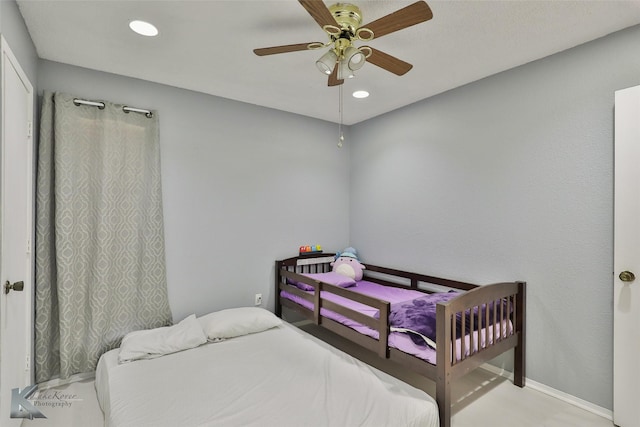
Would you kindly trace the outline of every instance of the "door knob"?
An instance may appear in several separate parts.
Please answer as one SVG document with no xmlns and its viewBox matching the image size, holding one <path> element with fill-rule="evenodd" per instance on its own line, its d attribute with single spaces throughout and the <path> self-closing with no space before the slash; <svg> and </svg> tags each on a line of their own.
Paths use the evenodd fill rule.
<svg viewBox="0 0 640 427">
<path fill-rule="evenodd" d="M 624 282 L 631 282 L 635 280 L 635 276 L 633 272 L 628 271 L 624 271 L 619 274 L 619 276 L 620 280 Z"/>
<path fill-rule="evenodd" d="M 10 290 L 19 291 L 23 291 L 24 287 L 24 282 L 22 281 L 16 282 L 12 284 L 8 281 L 7 280 L 4 286 L 5 294 L 9 294 Z"/>
</svg>

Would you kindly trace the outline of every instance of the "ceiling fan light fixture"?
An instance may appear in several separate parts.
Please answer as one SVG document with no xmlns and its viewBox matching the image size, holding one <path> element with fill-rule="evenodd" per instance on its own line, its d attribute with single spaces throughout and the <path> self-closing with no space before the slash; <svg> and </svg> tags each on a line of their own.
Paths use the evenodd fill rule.
<svg viewBox="0 0 640 427">
<path fill-rule="evenodd" d="M 345 59 L 344 60 L 346 63 L 348 68 L 353 71 L 359 70 L 363 66 L 366 61 L 366 57 L 364 53 L 352 46 L 346 48 L 344 54 Z"/>
<path fill-rule="evenodd" d="M 339 73 L 338 77 L 341 79 L 350 79 L 354 77 L 355 77 L 353 70 L 350 69 L 346 60 L 342 60 L 340 63 L 339 69 Z"/>
<path fill-rule="evenodd" d="M 316 61 L 316 65 L 319 70 L 325 74 L 330 75 L 332 72 L 337 60 L 337 55 L 332 48 L 324 54 Z"/>
</svg>

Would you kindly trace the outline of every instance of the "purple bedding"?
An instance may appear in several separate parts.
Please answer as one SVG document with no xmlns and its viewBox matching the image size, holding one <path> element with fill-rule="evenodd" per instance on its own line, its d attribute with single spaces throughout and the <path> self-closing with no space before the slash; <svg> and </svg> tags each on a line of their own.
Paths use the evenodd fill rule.
<svg viewBox="0 0 640 427">
<path fill-rule="evenodd" d="M 401 329 L 408 334 L 416 345 L 430 345 L 435 348 L 436 332 L 436 305 L 440 302 L 445 302 L 460 295 L 460 292 L 450 291 L 446 292 L 429 294 L 412 300 L 404 301 L 400 303 L 391 304 L 389 321 L 390 327 Z M 473 330 L 485 327 L 487 306 L 483 303 L 479 309 L 475 307 L 472 315 L 470 310 L 465 311 L 465 334 L 469 334 L 471 330 L 471 319 L 473 315 Z M 462 313 L 456 313 L 457 336 L 461 336 L 462 322 Z M 494 314 L 494 303 L 490 303 L 488 317 L 492 321 Z"/>
<path fill-rule="evenodd" d="M 456 292 L 429 294 L 413 290 L 385 286 L 363 280 L 356 283 L 350 290 L 387 301 L 391 303 L 390 320 L 392 331 L 389 337 L 389 346 L 396 348 L 404 352 L 415 356 L 435 365 L 436 361 L 435 340 L 435 307 L 438 301 L 445 301 L 460 295 Z M 379 335 L 377 331 L 332 311 L 322 308 L 321 315 L 338 322 L 374 339 L 378 339 Z M 321 297 L 374 318 L 379 316 L 378 309 L 326 292 L 322 292 Z M 313 303 L 307 301 L 283 290 L 280 295 L 313 311 Z M 492 340 L 492 328 L 480 329 L 480 338 L 477 329 L 474 333 L 476 345 L 484 342 L 485 338 Z M 422 306 L 432 306 L 434 317 L 432 321 L 423 317 L 418 308 Z M 402 330 L 408 329 L 419 333 L 395 332 L 396 328 Z M 458 339 L 456 357 L 460 358 L 460 339 Z M 469 334 L 465 337 L 467 344 L 465 348 L 469 351 Z M 425 335 L 427 340 L 419 336 Z M 489 337 L 484 336 L 488 332 Z"/>
<path fill-rule="evenodd" d="M 436 306 L 438 302 L 444 302 L 461 295 L 457 292 L 442 292 L 433 294 L 423 295 L 414 299 L 391 305 L 390 310 L 389 323 L 391 327 L 400 328 L 406 332 L 414 343 L 419 346 L 430 345 L 435 348 L 436 334 Z"/>
<path fill-rule="evenodd" d="M 321 273 L 311 274 L 304 274 L 304 276 L 309 277 L 315 280 L 318 280 L 344 288 L 353 286 L 357 283 L 354 279 L 332 271 L 332 272 Z M 287 283 L 297 286 L 300 289 L 306 291 L 313 291 L 314 287 L 310 285 L 304 283 L 298 282 L 288 279 Z"/>
</svg>

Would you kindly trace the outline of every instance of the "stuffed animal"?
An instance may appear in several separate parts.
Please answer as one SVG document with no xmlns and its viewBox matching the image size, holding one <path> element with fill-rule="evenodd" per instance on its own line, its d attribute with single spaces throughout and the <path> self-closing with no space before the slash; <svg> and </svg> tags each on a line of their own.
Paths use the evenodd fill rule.
<svg viewBox="0 0 640 427">
<path fill-rule="evenodd" d="M 363 271 L 366 267 L 359 262 L 356 249 L 349 247 L 342 252 L 337 252 L 335 261 L 331 263 L 333 271 L 337 273 L 353 279 L 357 281 L 362 280 L 363 275 Z"/>
</svg>

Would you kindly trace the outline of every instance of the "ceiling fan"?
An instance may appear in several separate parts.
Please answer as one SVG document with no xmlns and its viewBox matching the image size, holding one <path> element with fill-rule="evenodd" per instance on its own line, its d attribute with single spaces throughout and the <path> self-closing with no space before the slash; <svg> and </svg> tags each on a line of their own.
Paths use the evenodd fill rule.
<svg viewBox="0 0 640 427">
<path fill-rule="evenodd" d="M 434 15 L 425 1 L 419 1 L 367 24 L 362 26 L 362 13 L 357 6 L 347 3 L 337 3 L 328 7 L 320 0 L 299 0 L 300 3 L 327 34 L 330 40 L 325 43 L 319 42 L 303 43 L 255 49 L 254 54 L 261 56 L 306 50 L 322 49 L 331 46 L 316 62 L 317 67 L 324 73 L 329 75 L 328 86 L 334 86 L 343 84 L 345 78 L 350 78 L 354 76 L 353 72 L 361 68 L 365 62 L 369 62 L 388 71 L 400 76 L 405 74 L 411 69 L 412 65 L 381 51 L 368 46 L 354 47 L 354 41 L 369 41 L 420 23 L 430 20 Z"/>
</svg>

